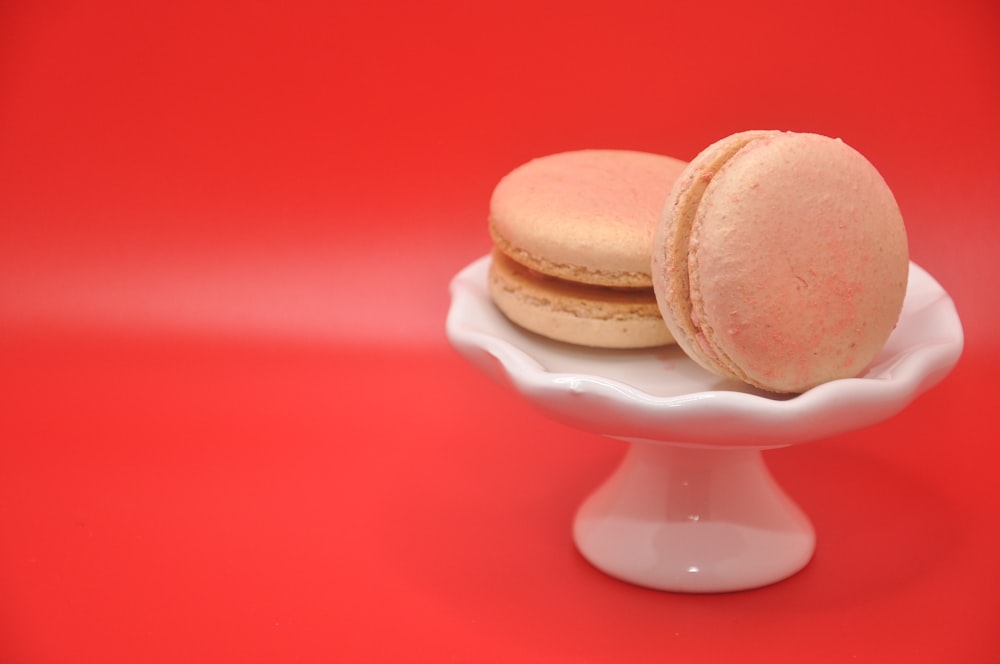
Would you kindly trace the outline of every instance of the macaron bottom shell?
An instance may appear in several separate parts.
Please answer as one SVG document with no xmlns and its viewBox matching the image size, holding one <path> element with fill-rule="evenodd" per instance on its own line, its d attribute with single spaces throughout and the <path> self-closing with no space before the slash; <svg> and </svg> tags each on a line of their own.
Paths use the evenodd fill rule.
<svg viewBox="0 0 1000 664">
<path fill-rule="evenodd" d="M 617 349 L 632 349 L 656 347 L 673 343 L 673 338 L 662 317 L 651 289 L 621 289 L 581 284 L 542 275 L 514 261 L 498 250 L 494 250 L 490 264 L 488 282 L 490 295 L 498 308 L 508 319 L 522 328 L 557 341 L 596 348 Z"/>
</svg>

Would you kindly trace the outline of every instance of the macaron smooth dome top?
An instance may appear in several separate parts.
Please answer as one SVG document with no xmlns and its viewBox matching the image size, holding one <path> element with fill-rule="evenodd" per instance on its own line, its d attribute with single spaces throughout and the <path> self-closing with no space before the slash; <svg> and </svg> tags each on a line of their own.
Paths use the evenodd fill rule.
<svg viewBox="0 0 1000 664">
<path fill-rule="evenodd" d="M 653 237 L 670 186 L 687 163 L 667 156 L 636 151 L 591 149 L 563 152 L 534 159 L 516 168 L 499 181 L 490 200 L 489 227 L 495 245 L 515 261 L 543 274 L 576 282 L 605 286 L 648 288 L 652 286 L 650 265 Z"/>
<path fill-rule="evenodd" d="M 667 324 L 679 345 L 705 368 L 773 392 L 798 393 L 827 381 L 861 374 L 885 344 L 898 319 L 906 289 L 909 261 L 905 226 L 894 196 L 876 168 L 861 154 L 838 139 L 806 133 L 761 131 L 740 133 L 718 141 L 696 157 L 674 185 L 657 232 L 652 262 L 657 299 Z"/>
</svg>

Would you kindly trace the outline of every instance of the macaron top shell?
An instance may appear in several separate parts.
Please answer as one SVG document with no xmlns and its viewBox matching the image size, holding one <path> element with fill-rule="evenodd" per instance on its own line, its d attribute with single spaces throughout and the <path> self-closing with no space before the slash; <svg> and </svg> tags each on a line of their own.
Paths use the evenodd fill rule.
<svg viewBox="0 0 1000 664">
<path fill-rule="evenodd" d="M 628 150 L 580 150 L 551 155 L 532 160 L 513 170 L 497 184 L 490 201 L 490 232 L 498 248 L 519 263 L 544 274 L 582 283 L 621 287 L 651 287 L 650 261 L 653 236 L 671 186 L 686 164 L 670 157 Z"/>
<path fill-rule="evenodd" d="M 701 153 L 675 185 L 660 228 L 652 265 L 659 274 L 654 285 L 667 323 L 679 344 L 704 367 L 774 392 L 801 392 L 826 381 L 860 374 L 883 346 L 897 321 L 905 294 L 909 263 L 905 229 L 896 201 L 880 174 L 862 155 L 837 139 L 811 134 L 779 132 L 746 132 L 723 139 Z"/>
</svg>

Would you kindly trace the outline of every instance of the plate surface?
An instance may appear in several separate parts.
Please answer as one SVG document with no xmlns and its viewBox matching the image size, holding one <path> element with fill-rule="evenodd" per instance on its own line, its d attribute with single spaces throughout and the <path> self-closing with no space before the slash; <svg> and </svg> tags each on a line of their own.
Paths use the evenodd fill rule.
<svg viewBox="0 0 1000 664">
<path fill-rule="evenodd" d="M 451 282 L 452 301 L 446 324 L 449 341 L 468 359 L 490 375 L 509 384 L 545 412 L 568 425 L 617 438 L 722 446 L 772 447 L 806 441 L 868 426 L 896 414 L 915 398 L 941 380 L 958 360 L 964 343 L 963 329 L 951 298 L 927 272 L 911 262 L 908 288 L 898 325 L 870 367 L 860 377 L 832 381 L 798 395 L 773 395 L 740 383 L 719 378 L 698 366 L 676 346 L 630 351 L 590 349 L 552 341 L 522 329 L 508 321 L 491 302 L 486 283 L 489 257 L 480 258 L 458 273 Z"/>
</svg>

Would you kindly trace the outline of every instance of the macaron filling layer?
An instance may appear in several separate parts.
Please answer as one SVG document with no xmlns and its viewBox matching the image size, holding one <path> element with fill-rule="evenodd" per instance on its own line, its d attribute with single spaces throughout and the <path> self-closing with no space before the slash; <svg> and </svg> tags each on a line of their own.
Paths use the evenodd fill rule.
<svg viewBox="0 0 1000 664">
<path fill-rule="evenodd" d="M 637 348 L 661 346 L 672 342 L 672 337 L 661 316 L 651 288 L 604 287 L 578 283 L 545 275 L 518 263 L 502 253 L 499 249 L 494 249 L 489 272 L 489 291 L 494 302 L 505 316 L 525 329 L 557 340 L 586 346 L 608 348 Z"/>
</svg>

